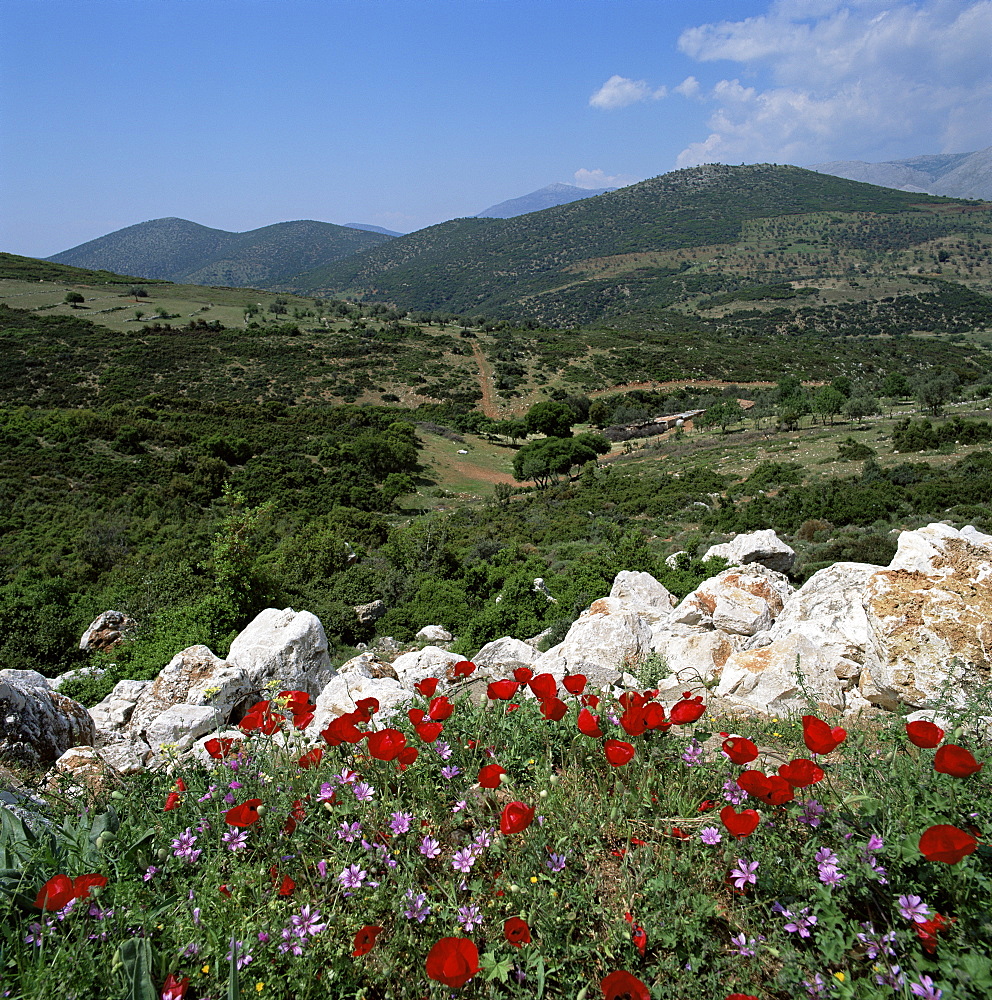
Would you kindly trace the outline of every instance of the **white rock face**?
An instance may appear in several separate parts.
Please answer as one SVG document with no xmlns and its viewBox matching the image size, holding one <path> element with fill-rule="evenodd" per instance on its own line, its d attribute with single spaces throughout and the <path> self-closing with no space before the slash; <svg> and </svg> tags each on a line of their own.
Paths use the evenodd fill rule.
<svg viewBox="0 0 992 1000">
<path fill-rule="evenodd" d="M 148 681 L 122 680 L 117 683 L 112 691 L 97 705 L 90 707 L 89 712 L 98 731 L 103 734 L 119 731 L 127 725 L 133 713 L 135 706 L 141 695 L 154 682 Z"/>
<path fill-rule="evenodd" d="M 933 708 L 943 696 L 960 706 L 965 704 L 974 685 L 989 681 L 992 661 L 992 537 L 968 528 L 958 531 L 944 524 L 932 524 L 913 532 L 902 532 L 897 553 L 889 567 L 874 574 L 866 584 L 864 604 L 879 660 L 863 673 L 860 684 L 862 695 L 874 704 L 891 711 L 902 705 L 915 709 Z"/>
<path fill-rule="evenodd" d="M 78 794 L 101 794 L 122 785 L 122 775 L 103 756 L 99 751 L 89 746 L 71 747 L 59 757 L 49 775 L 48 785 L 53 785 L 53 779 L 63 778 L 71 782 L 71 790 Z"/>
<path fill-rule="evenodd" d="M 738 535 L 729 542 L 713 546 L 704 554 L 704 560 L 713 557 L 721 557 L 734 565 L 745 565 L 756 562 L 781 573 L 788 573 L 792 568 L 795 557 L 794 550 L 779 539 L 773 529 L 765 529 L 750 533 Z"/>
<path fill-rule="evenodd" d="M 480 671 L 484 671 L 494 677 L 509 676 L 516 667 L 521 664 L 531 666 L 541 655 L 534 647 L 523 641 L 509 637 L 504 637 L 488 643 L 479 649 L 472 660 Z"/>
<path fill-rule="evenodd" d="M 415 638 L 420 641 L 427 641 L 432 643 L 449 642 L 453 639 L 453 635 L 441 626 L 437 625 L 428 625 L 420 629 L 416 634 Z"/>
<path fill-rule="evenodd" d="M 262 697 L 245 670 L 218 658 L 206 646 L 198 645 L 182 650 L 165 666 L 152 683 L 142 690 L 138 697 L 129 721 L 131 731 L 143 736 L 159 715 L 176 705 L 209 706 L 215 713 L 216 725 L 225 724 L 236 709 L 245 709 L 253 702 Z"/>
<path fill-rule="evenodd" d="M 720 676 L 724 666 L 730 657 L 743 647 L 744 639 L 739 635 L 712 630 L 698 630 L 682 629 L 677 633 L 667 632 L 655 648 L 665 659 L 669 668 L 672 687 L 684 688 L 689 684 L 705 684 Z"/>
<path fill-rule="evenodd" d="M 827 654 L 803 635 L 794 633 L 762 648 L 737 652 L 726 660 L 715 692 L 717 696 L 752 706 L 769 713 L 805 712 L 808 702 L 797 677 L 797 672 L 801 673 L 804 685 L 819 704 L 844 710 L 846 702 L 842 686 L 834 671 L 836 658 Z"/>
<path fill-rule="evenodd" d="M 55 762 L 68 748 L 83 745 L 92 746 L 95 736 L 95 728 L 92 719 L 84 706 L 50 689 L 44 676 L 37 672 L 6 669 L 0 672 L 0 755 L 31 764 Z"/>
<path fill-rule="evenodd" d="M 427 646 L 420 650 L 403 654 L 394 660 L 392 666 L 397 678 L 401 684 L 412 692 L 414 684 L 430 676 L 440 678 L 443 686 L 449 679 L 449 673 L 454 664 L 461 661 L 463 657 L 436 646 Z"/>
<path fill-rule="evenodd" d="M 325 687 L 315 701 L 316 708 L 313 719 L 306 731 L 308 735 L 316 737 L 334 718 L 357 709 L 357 702 L 365 698 L 376 698 L 380 707 L 374 719 L 379 723 L 385 722 L 413 698 L 413 692 L 391 677 L 373 677 L 367 672 L 356 669 L 346 673 L 338 673 Z"/>
<path fill-rule="evenodd" d="M 158 752 L 162 744 L 173 744 L 178 751 L 187 750 L 197 738 L 209 734 L 218 728 L 218 718 L 213 709 L 204 705 L 177 704 L 155 717 L 144 730 L 146 741 L 153 750 Z"/>
<path fill-rule="evenodd" d="M 266 697 L 270 683 L 276 692 L 283 690 L 302 690 L 314 697 L 324 688 L 334 674 L 330 661 L 326 636 L 320 621 L 310 612 L 287 609 L 266 609 L 259 614 L 233 642 L 227 657 L 228 663 L 245 671 L 254 687 Z"/>
<path fill-rule="evenodd" d="M 145 741 L 134 735 L 124 731 L 107 735 L 103 733 L 98 734 L 98 747 L 101 757 L 119 773 L 124 774 L 138 773 L 146 769 L 154 758 L 154 752 Z"/>
<path fill-rule="evenodd" d="M 748 636 L 769 629 L 794 589 L 784 575 L 759 564 L 753 564 L 744 567 L 728 569 L 705 581 L 676 607 L 669 620 L 672 625 L 684 625 L 718 629 L 725 632 Z"/>
<path fill-rule="evenodd" d="M 658 581 L 649 572 L 621 571 L 616 576 L 613 582 L 609 597 L 631 604 L 661 609 L 666 613 L 678 603 L 676 598 Z"/>
<path fill-rule="evenodd" d="M 622 602 L 608 597 L 595 602 L 571 627 L 562 643 L 550 649 L 535 661 L 532 668 L 536 673 L 549 672 L 559 680 L 567 673 L 584 673 L 588 678 L 591 686 L 596 688 L 619 683 L 624 672 L 633 670 L 651 651 L 652 631 L 647 621 L 634 611 L 625 609 Z"/>
<path fill-rule="evenodd" d="M 107 650 L 122 642 L 122 633 L 136 625 L 134 621 L 121 612 L 113 610 L 107 610 L 97 617 L 86 630 L 80 640 L 79 647 L 81 651 Z"/>
</svg>

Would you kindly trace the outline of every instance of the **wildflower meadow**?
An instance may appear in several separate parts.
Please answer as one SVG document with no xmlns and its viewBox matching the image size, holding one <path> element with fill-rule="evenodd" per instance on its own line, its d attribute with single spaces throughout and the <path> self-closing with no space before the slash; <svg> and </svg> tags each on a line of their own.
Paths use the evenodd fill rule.
<svg viewBox="0 0 992 1000">
<path fill-rule="evenodd" d="M 0 809 L 0 996 L 15 1000 L 113 998 L 133 1000 L 235 1000 L 243 997 L 360 1000 L 522 997 L 580 1000 L 790 1000 L 794 998 L 986 998 L 992 994 L 992 795 L 978 716 L 958 711 L 948 732 L 929 722 L 877 717 L 846 731 L 814 711 L 788 720 L 710 716 L 701 691 L 662 705 L 656 691 L 592 692 L 580 674 L 556 679 L 521 668 L 513 678 L 438 695 L 438 680 L 426 678 L 408 709 L 382 721 L 374 698 L 324 728 L 318 746 L 304 732 L 314 708 L 302 692 L 284 692 L 252 708 L 239 727 L 206 741 L 204 759 L 177 756 L 168 768 L 131 777 L 124 787 L 96 797 L 48 788 L 32 819 Z"/>
</svg>

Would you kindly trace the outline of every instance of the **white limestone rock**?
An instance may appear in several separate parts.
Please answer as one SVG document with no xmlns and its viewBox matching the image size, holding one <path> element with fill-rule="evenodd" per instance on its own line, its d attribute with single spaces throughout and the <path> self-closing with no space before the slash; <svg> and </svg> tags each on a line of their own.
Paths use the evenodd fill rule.
<svg viewBox="0 0 992 1000">
<path fill-rule="evenodd" d="M 796 552 L 789 546 L 780 540 L 773 529 L 765 529 L 749 533 L 738 535 L 729 542 L 710 547 L 704 555 L 704 560 L 713 557 L 722 557 L 733 565 L 745 565 L 753 563 L 760 563 L 772 570 L 782 573 L 788 573 L 792 568 Z"/>
<path fill-rule="evenodd" d="M 392 662 L 393 669 L 400 684 L 412 692 L 414 685 L 425 678 L 431 676 L 439 678 L 444 685 L 453 679 L 453 665 L 465 658 L 437 646 L 429 645 L 418 651 L 412 651 L 401 655 Z"/>
<path fill-rule="evenodd" d="M 728 569 L 705 581 L 683 600 L 670 615 L 670 624 L 719 629 L 725 632 L 748 636 L 769 629 L 777 615 L 782 611 L 785 601 L 793 594 L 793 588 L 784 575 L 758 564 Z"/>
<path fill-rule="evenodd" d="M 437 625 L 428 625 L 420 629 L 416 634 L 415 639 L 419 641 L 426 641 L 434 644 L 441 643 L 451 642 L 453 638 L 452 634 L 441 626 Z"/>
<path fill-rule="evenodd" d="M 135 628 L 136 622 L 123 613 L 115 610 L 107 610 L 99 615 L 89 626 L 81 637 L 78 649 L 89 652 L 108 650 L 119 644 L 123 639 L 123 635 L 130 629 Z"/>
<path fill-rule="evenodd" d="M 171 745 L 178 752 L 189 749 L 197 738 L 214 732 L 217 728 L 217 715 L 211 707 L 204 705 L 177 704 L 156 716 L 143 731 L 144 738 L 155 754 L 161 754 L 163 744 Z"/>
<path fill-rule="evenodd" d="M 677 599 L 658 581 L 650 573 L 634 571 L 620 571 L 614 579 L 609 597 L 627 603 L 635 610 L 651 608 L 663 613 L 665 617 L 677 603 Z"/>
<path fill-rule="evenodd" d="M 510 637 L 503 637 L 492 641 L 481 647 L 472 659 L 479 670 L 497 678 L 509 676 L 515 668 L 521 665 L 530 666 L 542 655 L 529 643 Z"/>
<path fill-rule="evenodd" d="M 95 736 L 93 720 L 84 706 L 50 689 L 46 678 L 37 671 L 0 670 L 0 755 L 31 765 L 54 762 L 70 747 L 93 744 Z"/>
<path fill-rule="evenodd" d="M 374 677 L 356 668 L 346 673 L 340 673 L 331 679 L 316 699 L 314 717 L 306 730 L 308 735 L 316 737 L 334 718 L 356 710 L 358 701 L 367 698 L 375 698 L 379 704 L 379 710 L 374 717 L 377 724 L 385 723 L 411 701 L 414 693 L 394 678 L 384 677 Z"/>
<path fill-rule="evenodd" d="M 228 663 L 245 671 L 255 689 L 267 695 L 270 690 L 302 690 L 314 697 L 325 687 L 335 672 L 330 661 L 326 636 L 320 621 L 311 612 L 269 608 L 261 612 L 233 642 L 227 657 Z"/>
<path fill-rule="evenodd" d="M 159 715 L 177 704 L 207 706 L 214 712 L 215 726 L 221 725 L 230 720 L 233 714 L 240 713 L 262 697 L 245 670 L 216 657 L 207 646 L 197 645 L 181 651 L 162 669 L 153 682 L 140 692 L 129 721 L 129 728 L 138 735 L 143 735 Z"/>
</svg>

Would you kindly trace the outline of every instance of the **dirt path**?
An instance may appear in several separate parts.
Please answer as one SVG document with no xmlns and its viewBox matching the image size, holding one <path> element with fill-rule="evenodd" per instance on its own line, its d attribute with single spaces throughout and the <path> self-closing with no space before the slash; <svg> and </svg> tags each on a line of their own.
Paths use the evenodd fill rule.
<svg viewBox="0 0 992 1000">
<path fill-rule="evenodd" d="M 482 393 L 481 408 L 485 416 L 495 420 L 500 419 L 499 410 L 495 402 L 493 371 L 491 366 L 477 343 L 472 343 L 473 355 L 479 369 L 478 383 Z"/>
</svg>

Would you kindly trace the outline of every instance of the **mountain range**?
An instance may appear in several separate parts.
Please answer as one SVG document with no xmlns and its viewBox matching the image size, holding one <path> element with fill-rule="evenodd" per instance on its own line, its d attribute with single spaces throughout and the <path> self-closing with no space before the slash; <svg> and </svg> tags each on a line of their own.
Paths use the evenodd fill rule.
<svg viewBox="0 0 992 1000">
<path fill-rule="evenodd" d="M 872 163 L 861 161 L 835 161 L 811 165 L 810 169 L 850 179 L 903 190 L 960 198 L 992 200 L 992 146 L 979 151 L 968 153 L 924 155 L 902 160 Z"/>
<path fill-rule="evenodd" d="M 496 204 L 477 214 L 478 218 L 510 218 L 588 198 L 616 190 L 616 188 L 588 189 L 561 183 L 553 183 L 528 194 Z"/>
<path fill-rule="evenodd" d="M 393 239 L 393 235 L 307 220 L 280 223 L 241 233 L 209 228 L 181 218 L 164 218 L 134 225 L 54 255 L 47 260 L 68 265 L 191 284 L 233 286 L 265 286 Z"/>
</svg>

